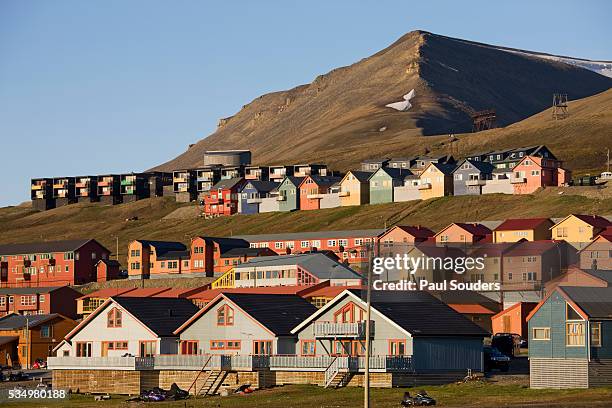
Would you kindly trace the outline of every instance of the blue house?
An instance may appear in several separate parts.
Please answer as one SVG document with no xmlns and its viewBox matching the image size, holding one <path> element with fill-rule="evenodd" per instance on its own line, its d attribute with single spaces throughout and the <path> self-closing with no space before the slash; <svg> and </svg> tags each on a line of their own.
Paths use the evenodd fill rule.
<svg viewBox="0 0 612 408">
<path fill-rule="evenodd" d="M 279 184 L 275 182 L 255 180 L 248 180 L 239 192 L 238 208 L 238 212 L 242 214 L 255 214 L 259 213 L 259 206 L 264 198 L 270 197 L 271 192 L 276 190 Z"/>
<path fill-rule="evenodd" d="M 597 386 L 612 386 L 612 287 L 580 287 L 564 286 L 556 288 L 543 299 L 528 317 L 529 334 L 530 383 L 532 388 L 587 388 Z"/>
<path fill-rule="evenodd" d="M 454 195 L 482 195 L 482 188 L 485 184 L 487 180 L 491 180 L 493 171 L 495 167 L 490 163 L 467 159 L 463 159 L 453 171 L 453 181 Z"/>
</svg>

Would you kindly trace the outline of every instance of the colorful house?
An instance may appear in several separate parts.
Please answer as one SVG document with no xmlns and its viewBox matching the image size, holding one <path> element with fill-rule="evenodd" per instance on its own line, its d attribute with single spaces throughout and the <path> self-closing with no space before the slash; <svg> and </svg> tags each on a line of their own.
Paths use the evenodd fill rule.
<svg viewBox="0 0 612 408">
<path fill-rule="evenodd" d="M 404 185 L 404 177 L 411 173 L 409 170 L 396 168 L 382 167 L 372 173 L 369 179 L 370 193 L 370 204 L 390 203 L 394 201 L 394 188 Z"/>
<path fill-rule="evenodd" d="M 532 156 L 525 156 L 513 169 L 514 176 L 511 179 L 514 189 L 514 194 L 530 194 L 543 187 L 558 186 L 566 184 L 572 176 L 568 170 L 561 170 L 562 162 L 555 159 Z"/>
<path fill-rule="evenodd" d="M 556 240 L 563 240 L 569 243 L 578 249 L 582 249 L 585 247 L 600 234 L 605 231 L 608 227 L 612 227 L 612 222 L 605 218 L 597 215 L 591 215 L 571 214 L 566 217 L 551 227 L 552 233 L 552 238 Z"/>
<path fill-rule="evenodd" d="M 394 187 L 394 202 L 401 202 L 417 200 L 421 200 L 421 194 L 419 189 L 420 183 L 420 177 L 415 174 L 410 174 L 404 177 L 403 185 Z"/>
<path fill-rule="evenodd" d="M 529 336 L 527 317 L 537 305 L 539 303 L 531 302 L 518 302 L 494 315 L 491 319 L 492 321 L 492 334 L 503 333 L 510 333 L 517 334 L 523 338 L 528 340 Z"/>
<path fill-rule="evenodd" d="M 119 279 L 121 265 L 118 260 L 102 259 L 97 262 L 95 266 L 96 270 L 96 280 L 99 282 L 103 282 L 112 280 Z"/>
<path fill-rule="evenodd" d="M 370 203 L 370 193 L 369 182 L 368 180 L 372 173 L 361 171 L 349 171 L 340 182 L 340 194 L 341 206 L 364 205 Z"/>
<path fill-rule="evenodd" d="M 434 231 L 422 226 L 403 226 L 397 225 L 380 235 L 378 239 L 380 243 L 380 252 L 379 256 L 393 256 L 397 253 L 403 253 L 416 244 L 427 241 L 435 235 Z"/>
<path fill-rule="evenodd" d="M 300 209 L 301 196 L 299 187 L 305 178 L 299 177 L 287 176 L 282 181 L 278 187 L 278 191 L 279 211 L 285 211 L 283 212 L 298 210 Z"/>
<path fill-rule="evenodd" d="M 18 287 L 25 286 L 39 287 L 72 285 L 78 285 L 96 281 L 97 274 L 95 264 L 101 259 L 109 259 L 110 251 L 93 239 L 53 241 L 44 242 L 0 245 L 0 286 L 7 286 Z"/>
<path fill-rule="evenodd" d="M 18 368 L 29 368 L 39 359 L 46 361 L 53 354 L 53 350 L 67 333 L 75 327 L 77 323 L 73 320 L 54 312 L 53 314 L 42 314 L 25 316 L 16 314 L 10 314 L 0 318 L 0 365 Z"/>
<path fill-rule="evenodd" d="M 320 176 L 312 175 L 304 178 L 302 182 L 299 186 L 300 194 L 300 210 L 313 210 L 321 208 L 321 199 L 323 199 L 325 195 L 330 193 L 330 189 L 342 179 L 334 176 Z"/>
<path fill-rule="evenodd" d="M 238 212 L 242 214 L 255 214 L 260 212 L 260 207 L 263 199 L 270 198 L 273 192 L 277 191 L 278 183 L 269 181 L 251 180 L 247 180 L 239 191 L 238 208 Z M 273 201 L 275 201 L 276 194 Z"/>
<path fill-rule="evenodd" d="M 362 276 L 350 268 L 321 253 L 310 253 L 308 254 L 299 254 L 258 257 L 237 265 L 213 282 L 211 286 L 213 289 L 218 288 L 275 286 L 301 286 L 317 284 L 328 280 L 333 285 L 347 286 L 352 285 L 360 285 Z"/>
<path fill-rule="evenodd" d="M 77 318 L 76 307 L 76 301 L 82 294 L 76 290 L 68 286 L 60 286 L 58 287 L 30 287 L 0 288 L 0 316 L 4 316 L 13 313 L 24 315 L 59 314 L 71 318 Z"/>
<path fill-rule="evenodd" d="M 590 269 L 612 271 L 612 227 L 609 227 L 596 237 L 592 242 L 588 244 L 579 252 L 580 262 L 580 267 L 584 269 Z"/>
<path fill-rule="evenodd" d="M 573 265 L 568 267 L 567 271 L 561 275 L 547 282 L 546 281 L 544 293 L 549 293 L 559 286 L 572 286 L 577 287 L 581 286 L 594 287 L 605 287 L 612 286 L 612 274 L 608 271 L 602 270 L 582 269 Z"/>
<path fill-rule="evenodd" d="M 508 219 L 493 230 L 493 241 L 497 243 L 508 242 L 516 242 L 523 239 L 528 241 L 549 240 L 551 239 L 551 233 L 550 229 L 554 224 L 549 218 L 528 218 L 526 219 Z"/>
<path fill-rule="evenodd" d="M 133 279 L 147 279 L 171 273 L 180 273 L 185 269 L 189 269 L 189 252 L 184 244 L 177 242 L 145 240 L 134 240 L 129 243 L 128 248 L 128 278 Z M 185 259 L 188 262 L 186 266 L 182 263 Z"/>
<path fill-rule="evenodd" d="M 485 162 L 463 159 L 457 166 L 452 173 L 453 179 L 453 194 L 458 196 L 461 195 L 479 195 L 483 194 L 482 190 L 487 181 L 492 179 L 492 174 L 494 167 L 492 164 Z"/>
<path fill-rule="evenodd" d="M 213 186 L 209 192 L 204 196 L 204 214 L 208 216 L 226 216 L 236 214 L 238 211 L 238 200 L 239 192 L 245 181 L 243 178 L 231 178 L 227 179 L 223 179 Z"/>
<path fill-rule="evenodd" d="M 589 287 L 569 287 L 558 287 L 541 301 L 528 317 L 529 335 L 530 387 L 535 388 L 586 388 L 612 385 L 612 320 L 612 287 L 599 288 Z"/>
<path fill-rule="evenodd" d="M 438 197 L 442 197 L 452 195 L 454 190 L 453 175 L 454 165 L 435 163 L 432 162 L 425 167 L 420 175 L 420 179 L 419 190 L 421 194 L 421 199 L 425 200 Z"/>
<path fill-rule="evenodd" d="M 470 245 L 478 243 L 492 242 L 492 231 L 487 227 L 478 223 L 452 223 L 435 234 L 434 239 L 437 244 L 451 244 Z"/>
</svg>

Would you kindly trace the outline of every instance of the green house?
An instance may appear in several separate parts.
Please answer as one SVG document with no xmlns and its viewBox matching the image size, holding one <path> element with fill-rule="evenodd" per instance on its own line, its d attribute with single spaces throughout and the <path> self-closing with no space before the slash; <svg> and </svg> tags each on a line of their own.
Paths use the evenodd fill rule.
<svg viewBox="0 0 612 408">
<path fill-rule="evenodd" d="M 404 179 L 407 175 L 412 174 L 408 170 L 396 168 L 383 167 L 374 172 L 369 178 L 370 196 L 370 204 L 390 203 L 394 201 L 394 187 L 402 186 Z"/>
<path fill-rule="evenodd" d="M 281 183 L 278 188 L 279 211 L 293 211 L 299 209 L 300 199 L 300 193 L 299 186 L 304 178 L 305 177 L 300 177 L 286 176 Z"/>
<path fill-rule="evenodd" d="M 612 386 L 612 287 L 577 287 L 563 286 L 555 289 L 541 301 L 528 318 L 529 336 L 530 383 L 532 388 L 587 388 L 595 386 Z"/>
</svg>

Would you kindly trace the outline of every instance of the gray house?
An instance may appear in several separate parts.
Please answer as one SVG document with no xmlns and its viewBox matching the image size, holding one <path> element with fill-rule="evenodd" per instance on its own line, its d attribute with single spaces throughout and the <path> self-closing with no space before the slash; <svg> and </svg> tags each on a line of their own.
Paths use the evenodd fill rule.
<svg viewBox="0 0 612 408">
<path fill-rule="evenodd" d="M 465 376 L 467 370 L 483 371 L 483 338 L 488 336 L 487 332 L 428 293 L 421 291 L 392 292 L 374 291 L 372 295 L 371 324 L 371 365 L 374 371 L 390 373 L 392 377 L 391 386 L 409 383 L 409 378 L 427 373 L 434 373 L 460 377 Z M 298 356 L 284 361 L 271 361 L 271 369 L 288 369 L 306 365 L 310 360 L 314 370 L 318 360 L 329 358 L 343 368 L 330 372 L 330 367 L 322 367 L 326 372 L 326 384 L 347 384 L 354 375 L 360 375 L 365 351 L 366 313 L 367 304 L 363 299 L 365 294 L 359 290 L 347 289 L 291 331 L 299 339 Z M 289 367 L 280 367 L 281 363 Z"/>
<path fill-rule="evenodd" d="M 463 159 L 457 166 L 453 172 L 453 181 L 454 195 L 481 195 L 483 187 L 487 180 L 491 180 L 494 167 L 491 163 L 472 160 L 468 159 Z"/>
<path fill-rule="evenodd" d="M 533 310 L 528 318 L 529 335 L 530 383 L 532 388 L 586 388 L 596 386 L 612 386 L 612 287 L 577 287 L 563 286 L 555 289 Z"/>
<path fill-rule="evenodd" d="M 300 209 L 300 191 L 299 186 L 305 178 L 303 177 L 286 176 L 278 187 L 278 191 L 279 211 L 292 211 Z"/>
</svg>

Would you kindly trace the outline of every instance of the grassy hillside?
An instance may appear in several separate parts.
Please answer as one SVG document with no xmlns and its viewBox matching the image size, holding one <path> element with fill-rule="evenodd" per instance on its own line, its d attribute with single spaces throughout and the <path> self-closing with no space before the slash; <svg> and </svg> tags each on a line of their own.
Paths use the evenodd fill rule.
<svg viewBox="0 0 612 408">
<path fill-rule="evenodd" d="M 195 235 L 226 236 L 245 234 L 369 228 L 380 228 L 397 224 L 419 224 L 437 229 L 452 222 L 483 220 L 499 220 L 511 217 L 545 216 L 558 217 L 574 212 L 585 213 L 612 214 L 612 187 L 600 191 L 570 188 L 552 189 L 525 196 L 491 195 L 472 197 L 447 197 L 423 201 L 337 208 L 314 211 L 299 211 L 291 213 L 271 213 L 252 215 L 242 215 L 206 220 L 195 216 L 197 208 L 191 207 L 193 215 L 181 218 L 164 219 L 167 215 L 186 205 L 179 205 L 170 198 L 158 198 L 114 206 L 104 206 L 97 204 L 79 204 L 39 213 L 27 208 L 13 207 L 0 209 L 0 243 L 93 237 L 115 252 L 116 237 L 119 237 L 119 259 L 124 265 L 128 241 L 138 238 L 182 241 L 186 243 Z M 130 217 L 138 216 L 136 221 L 125 221 Z"/>
<path fill-rule="evenodd" d="M 499 125 L 504 126 L 520 121 L 551 106 L 552 94 L 562 89 L 574 101 L 612 88 L 612 79 L 581 68 L 540 58 L 508 52 L 478 43 L 455 39 L 421 31 L 415 31 L 405 35 L 386 48 L 349 66 L 338 68 L 316 78 L 312 83 L 258 97 L 233 116 L 222 120 L 217 131 L 197 143 L 180 156 L 157 168 L 167 170 L 202 165 L 202 153 L 208 149 L 251 148 L 256 164 L 270 164 L 315 161 L 322 161 L 344 171 L 362 159 L 380 155 L 402 156 L 447 149 L 443 144 L 449 133 L 459 134 L 471 130 L 471 112 L 495 108 Z M 571 120 L 559 126 L 567 128 L 573 137 L 580 140 L 582 145 L 591 150 L 599 146 L 589 135 L 599 129 L 582 129 L 576 121 Z M 413 88 L 416 92 L 410 111 L 399 112 L 384 106 L 402 99 Z M 540 137 L 539 129 L 530 128 L 528 134 L 529 144 L 535 144 Z M 513 143 L 514 148 L 518 146 L 512 138 L 502 138 L 499 143 Z M 609 117 L 612 109 L 607 104 Z"/>
</svg>

